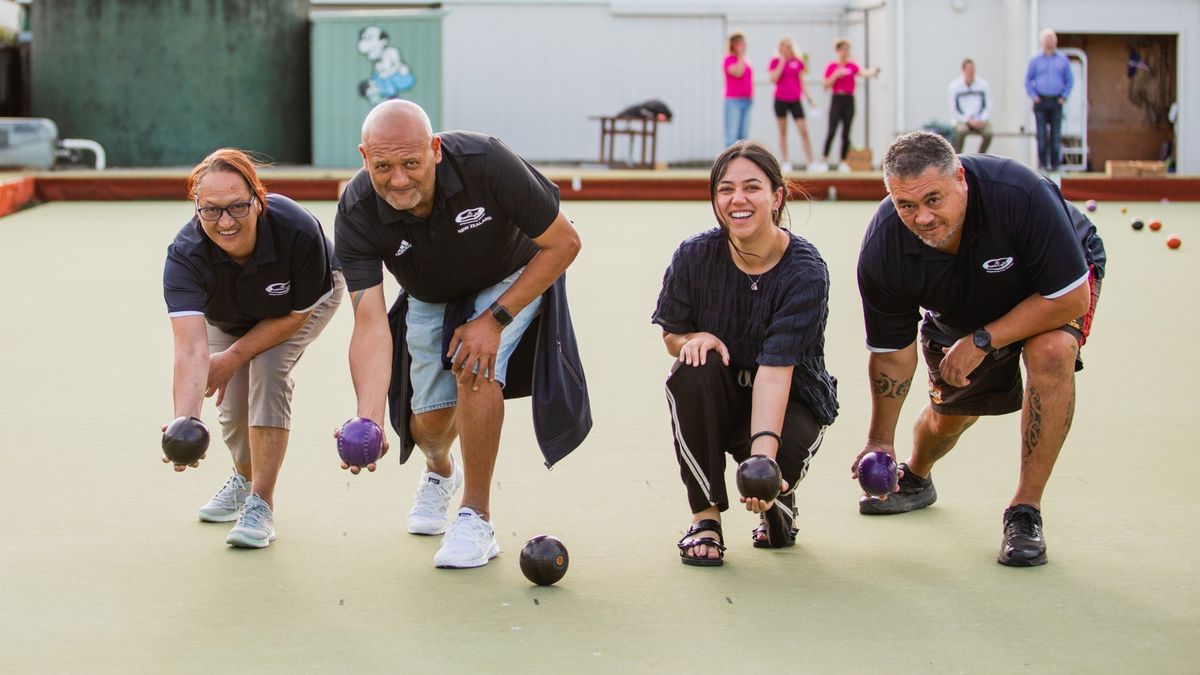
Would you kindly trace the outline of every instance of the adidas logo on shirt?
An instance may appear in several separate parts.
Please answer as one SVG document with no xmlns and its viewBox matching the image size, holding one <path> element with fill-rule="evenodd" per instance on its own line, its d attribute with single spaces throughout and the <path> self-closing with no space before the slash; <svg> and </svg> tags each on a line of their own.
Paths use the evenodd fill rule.
<svg viewBox="0 0 1200 675">
<path fill-rule="evenodd" d="M 401 244 L 395 254 L 395 256 L 399 256 L 403 254 L 413 246 L 406 240 L 402 240 Z"/>
</svg>

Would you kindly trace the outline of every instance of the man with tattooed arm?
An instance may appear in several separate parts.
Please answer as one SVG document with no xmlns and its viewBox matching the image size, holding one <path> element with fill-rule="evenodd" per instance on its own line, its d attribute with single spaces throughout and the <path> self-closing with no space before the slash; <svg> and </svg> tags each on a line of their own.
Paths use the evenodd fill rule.
<svg viewBox="0 0 1200 675">
<path fill-rule="evenodd" d="M 894 439 L 899 415 L 916 369 L 918 342 L 928 369 L 929 401 L 914 424 L 912 452 L 900 468 L 902 473 L 897 490 L 884 498 L 862 497 L 859 507 L 863 515 L 890 515 L 927 507 L 937 499 L 930 471 L 979 417 L 1021 411 L 1020 480 L 1003 518 L 1004 535 L 997 562 L 1013 567 L 1045 564 L 1047 548 L 1042 534 L 1041 499 L 1055 462 L 1070 429 L 1075 403 L 1074 373 L 1083 367 L 1079 352 L 1089 333 L 1107 257 L 1093 223 L 1064 199 L 1054 184 L 1018 162 L 985 155 L 956 156 L 950 144 L 935 133 L 915 132 L 900 137 L 887 149 L 882 166 L 889 195 L 879 206 L 867 230 L 858 261 L 858 279 L 865 317 L 873 409 L 866 444 L 850 470 L 855 475 L 859 457 L 878 450 L 895 456 Z M 1027 382 L 1023 385 L 1019 364 L 1024 361 Z"/>
</svg>

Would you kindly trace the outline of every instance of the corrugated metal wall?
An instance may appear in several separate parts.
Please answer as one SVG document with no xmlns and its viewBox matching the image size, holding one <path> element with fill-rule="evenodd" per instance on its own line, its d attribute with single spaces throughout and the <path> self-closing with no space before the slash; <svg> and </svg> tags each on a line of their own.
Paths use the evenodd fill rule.
<svg viewBox="0 0 1200 675">
<path fill-rule="evenodd" d="M 373 12 L 315 12 L 312 17 L 312 163 L 319 167 L 359 167 L 362 161 L 357 149 L 362 121 L 369 110 L 381 100 L 396 97 L 414 101 L 426 109 L 436 130 L 441 127 L 442 83 L 442 12 L 377 11 Z M 399 58 L 402 67 L 396 68 L 393 57 Z M 397 90 L 388 90 L 389 83 L 396 83 Z"/>
<path fill-rule="evenodd" d="M 237 146 L 257 151 L 281 163 L 309 162 L 308 0 L 216 0 L 185 2 L 146 2 L 142 0 L 37 0 L 31 7 L 32 55 L 32 114 L 55 120 L 63 137 L 91 138 L 104 145 L 110 166 L 190 166 L 219 146 Z"/>
</svg>

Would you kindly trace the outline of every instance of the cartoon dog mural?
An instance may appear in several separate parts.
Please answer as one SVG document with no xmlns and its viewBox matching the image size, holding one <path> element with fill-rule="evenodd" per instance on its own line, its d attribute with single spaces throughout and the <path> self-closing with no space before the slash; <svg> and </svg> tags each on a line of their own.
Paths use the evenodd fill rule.
<svg viewBox="0 0 1200 675">
<path fill-rule="evenodd" d="M 398 97 L 415 86 L 416 78 L 398 49 L 389 45 L 389 36 L 380 26 L 370 25 L 360 30 L 357 51 L 373 63 L 373 68 L 371 76 L 359 83 L 359 93 L 373 105 Z"/>
</svg>

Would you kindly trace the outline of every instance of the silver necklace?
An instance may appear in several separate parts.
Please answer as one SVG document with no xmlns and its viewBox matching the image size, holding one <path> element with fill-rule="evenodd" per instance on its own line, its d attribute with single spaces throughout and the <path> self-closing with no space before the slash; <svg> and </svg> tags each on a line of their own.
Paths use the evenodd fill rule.
<svg viewBox="0 0 1200 675">
<path fill-rule="evenodd" d="M 739 268 L 743 273 L 751 281 L 751 291 L 758 291 L 758 284 L 761 279 L 769 270 L 767 270 L 755 277 L 751 276 L 750 274 Z M 749 264 L 742 253 L 734 246 L 734 250 L 743 261 L 744 264 Z M 767 261 L 769 261 L 768 257 Z"/>
<path fill-rule="evenodd" d="M 758 282 L 762 277 L 765 272 L 761 274 L 756 278 L 752 277 L 747 273 L 744 272 L 748 278 L 751 282 L 751 291 L 758 291 Z"/>
</svg>

